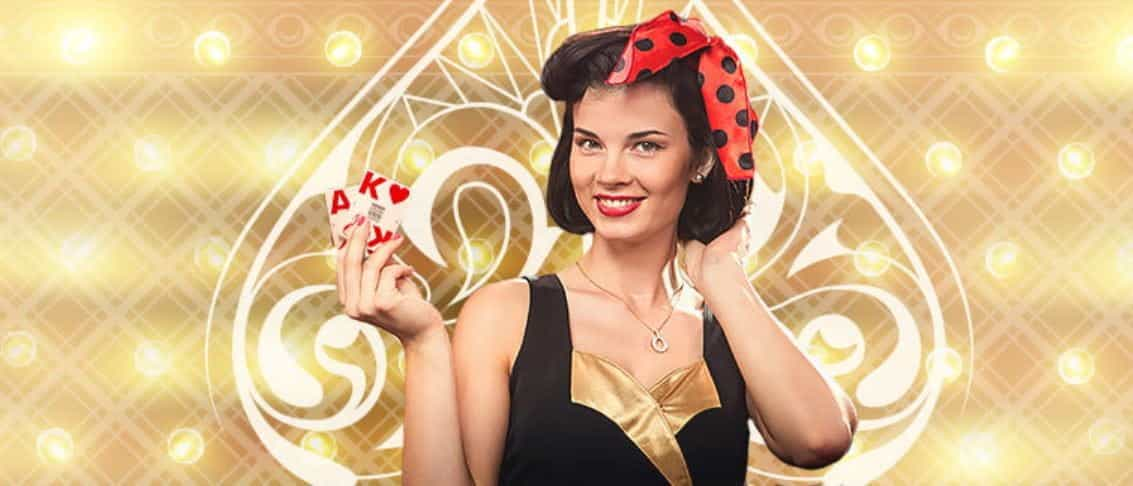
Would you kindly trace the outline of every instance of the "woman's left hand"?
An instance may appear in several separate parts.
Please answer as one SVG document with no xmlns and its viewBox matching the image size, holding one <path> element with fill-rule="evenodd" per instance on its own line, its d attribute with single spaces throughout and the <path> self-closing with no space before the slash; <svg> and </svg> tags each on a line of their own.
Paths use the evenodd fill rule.
<svg viewBox="0 0 1133 486">
<path fill-rule="evenodd" d="M 719 235 L 706 245 L 695 239 L 684 242 L 684 260 L 685 272 L 689 275 L 694 287 L 703 294 L 705 273 L 710 274 L 713 267 L 722 264 L 738 265 L 742 268 L 743 257 L 747 255 L 750 233 L 746 220 L 747 214 L 746 209 L 742 216 L 727 230 Z"/>
</svg>

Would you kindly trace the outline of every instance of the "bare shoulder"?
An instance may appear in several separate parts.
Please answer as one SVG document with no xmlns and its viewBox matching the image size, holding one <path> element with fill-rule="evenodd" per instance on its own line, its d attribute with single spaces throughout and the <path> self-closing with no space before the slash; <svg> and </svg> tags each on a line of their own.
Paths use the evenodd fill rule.
<svg viewBox="0 0 1133 486">
<path fill-rule="evenodd" d="M 525 327 L 530 297 L 530 288 L 528 282 L 522 278 L 514 278 L 490 283 L 473 292 L 463 304 L 454 333 L 454 340 L 462 341 L 463 347 L 477 349 L 479 354 L 486 354 L 510 372 L 511 366 L 521 344 Z"/>
</svg>

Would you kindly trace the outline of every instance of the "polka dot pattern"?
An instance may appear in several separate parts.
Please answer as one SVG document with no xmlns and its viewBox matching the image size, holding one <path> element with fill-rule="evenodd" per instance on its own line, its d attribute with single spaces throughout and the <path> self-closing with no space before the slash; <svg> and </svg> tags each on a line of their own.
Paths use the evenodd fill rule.
<svg viewBox="0 0 1133 486">
<path fill-rule="evenodd" d="M 652 19 L 636 25 L 617 63 L 605 82 L 612 85 L 636 82 L 666 67 L 674 60 L 701 52 L 696 77 L 704 101 L 711 132 L 711 138 L 729 180 L 751 180 L 756 169 L 751 147 L 759 128 L 758 116 L 750 107 L 745 80 L 737 53 L 719 37 L 708 35 L 698 19 L 681 17 L 671 10 L 666 10 Z"/>
</svg>

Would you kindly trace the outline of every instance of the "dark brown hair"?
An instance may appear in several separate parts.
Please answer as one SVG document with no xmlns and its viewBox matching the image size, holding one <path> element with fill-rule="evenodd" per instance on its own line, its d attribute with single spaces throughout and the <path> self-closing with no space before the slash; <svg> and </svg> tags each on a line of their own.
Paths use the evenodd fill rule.
<svg viewBox="0 0 1133 486">
<path fill-rule="evenodd" d="M 543 68 L 541 76 L 542 89 L 552 100 L 565 102 L 560 137 L 553 153 L 548 177 L 547 196 L 548 209 L 553 220 L 565 231 L 576 234 L 593 233 L 594 227 L 580 207 L 571 184 L 568 165 L 573 143 L 573 107 L 583 96 L 588 88 L 601 87 L 618 60 L 634 26 L 628 25 L 578 33 L 568 37 L 549 57 Z M 714 164 L 702 183 L 689 183 L 687 198 L 678 218 L 677 237 L 680 242 L 694 239 L 707 243 L 728 229 L 738 220 L 750 197 L 752 188 L 752 180 L 732 181 L 727 179 L 710 138 L 710 129 L 698 79 L 697 65 L 700 51 L 670 63 L 667 67 L 633 83 L 654 83 L 666 88 L 686 127 L 693 157 L 689 166 L 700 167 L 703 155 L 710 152 Z"/>
</svg>

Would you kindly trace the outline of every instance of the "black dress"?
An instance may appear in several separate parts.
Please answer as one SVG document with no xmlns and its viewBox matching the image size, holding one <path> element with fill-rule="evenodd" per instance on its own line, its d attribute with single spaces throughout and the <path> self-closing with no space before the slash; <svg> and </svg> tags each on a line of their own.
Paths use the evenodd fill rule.
<svg viewBox="0 0 1133 486">
<path fill-rule="evenodd" d="M 652 485 L 656 484 L 743 485 L 747 468 L 749 433 L 744 382 L 718 322 L 705 305 L 702 360 L 674 371 L 647 388 L 610 360 L 572 348 L 566 294 L 557 275 L 549 274 L 533 278 L 523 277 L 529 282 L 531 298 L 525 333 L 509 379 L 510 405 L 508 427 L 500 470 L 500 485 Z"/>
</svg>

